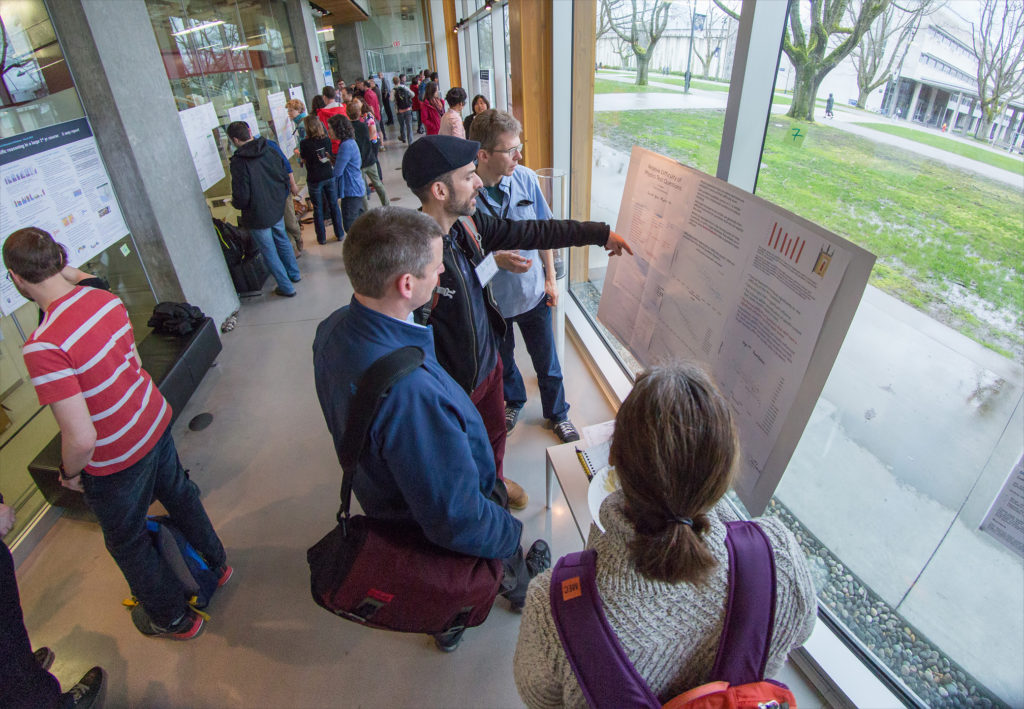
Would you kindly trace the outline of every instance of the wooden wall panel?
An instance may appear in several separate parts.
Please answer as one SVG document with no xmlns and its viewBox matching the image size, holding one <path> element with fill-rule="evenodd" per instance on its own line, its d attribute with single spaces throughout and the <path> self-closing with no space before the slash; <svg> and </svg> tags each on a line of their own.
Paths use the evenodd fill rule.
<svg viewBox="0 0 1024 709">
<path fill-rule="evenodd" d="M 509 0 L 509 17 L 513 113 L 523 126 L 523 137 L 527 142 L 523 163 L 533 169 L 551 167 L 553 163 L 553 145 L 551 121 L 553 108 L 552 101 L 552 0 Z"/>
<path fill-rule="evenodd" d="M 461 85 L 460 55 L 459 51 L 458 36 L 453 30 L 459 19 L 456 15 L 455 0 L 443 0 L 444 26 L 449 74 L 451 84 L 448 88 Z M 442 90 L 447 91 L 447 87 Z"/>
<path fill-rule="evenodd" d="M 575 0 L 573 14 L 573 52 L 570 201 L 570 217 L 585 221 L 590 217 L 591 181 L 593 159 L 594 83 L 596 51 L 596 22 L 597 0 Z M 588 248 L 576 248 L 570 260 L 570 282 L 576 282 L 589 280 Z"/>
</svg>

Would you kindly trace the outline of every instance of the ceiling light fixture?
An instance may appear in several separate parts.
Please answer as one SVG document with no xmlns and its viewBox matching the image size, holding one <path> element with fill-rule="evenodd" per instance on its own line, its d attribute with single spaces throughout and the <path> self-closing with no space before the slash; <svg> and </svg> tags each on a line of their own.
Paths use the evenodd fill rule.
<svg viewBox="0 0 1024 709">
<path fill-rule="evenodd" d="M 208 22 L 186 29 L 177 32 L 173 32 L 171 36 L 177 37 L 219 25 L 224 24 L 224 20 L 216 20 Z"/>
<path fill-rule="evenodd" d="M 250 48 L 248 44 L 243 44 L 231 47 L 231 51 L 239 51 Z"/>
</svg>

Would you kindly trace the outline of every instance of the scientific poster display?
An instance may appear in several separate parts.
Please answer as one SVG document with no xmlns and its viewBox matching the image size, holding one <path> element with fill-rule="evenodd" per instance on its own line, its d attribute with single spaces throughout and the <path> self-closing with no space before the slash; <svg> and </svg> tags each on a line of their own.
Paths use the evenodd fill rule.
<svg viewBox="0 0 1024 709">
<path fill-rule="evenodd" d="M 219 121 L 213 104 L 209 102 L 195 107 L 179 111 L 179 116 L 201 186 L 203 192 L 225 177 L 225 174 L 217 141 L 212 131 L 219 126 Z"/>
<path fill-rule="evenodd" d="M 305 106 L 305 100 L 303 94 L 303 90 L 302 86 L 293 86 L 289 88 L 289 96 L 291 99 L 300 100 Z"/>
<path fill-rule="evenodd" d="M 1005 481 L 999 494 L 987 513 L 980 527 L 1024 559 L 1024 456 L 1022 456 Z"/>
<path fill-rule="evenodd" d="M 706 364 L 731 404 L 741 442 L 743 460 L 735 489 L 750 511 L 761 511 L 776 487 L 812 409 L 863 292 L 874 257 L 848 241 L 732 185 L 654 153 L 634 147 L 616 229 L 633 246 L 635 257 L 611 258 L 597 316 L 645 366 L 670 358 L 697 360 Z M 830 331 L 826 348 L 819 345 L 826 325 Z M 833 308 L 844 285 L 843 308 Z"/>
<path fill-rule="evenodd" d="M 251 136 L 255 138 L 261 136 L 257 122 L 255 110 L 251 102 L 237 106 L 229 107 L 228 112 L 229 118 L 231 122 L 240 121 L 246 122 L 250 128 Z"/>
<path fill-rule="evenodd" d="M 274 128 L 279 146 L 286 156 L 290 155 L 298 148 L 293 129 L 293 121 L 288 117 L 286 105 L 287 97 L 283 91 L 267 95 L 267 104 L 271 113 Z"/>
<path fill-rule="evenodd" d="M 43 128 L 0 141 L 0 242 L 17 229 L 33 226 L 46 230 L 67 249 L 70 265 L 79 266 L 125 236 L 128 231 L 87 119 L 79 119 Z M 0 261 L 0 311 L 8 315 L 26 302 L 6 276 L 6 271 Z"/>
</svg>

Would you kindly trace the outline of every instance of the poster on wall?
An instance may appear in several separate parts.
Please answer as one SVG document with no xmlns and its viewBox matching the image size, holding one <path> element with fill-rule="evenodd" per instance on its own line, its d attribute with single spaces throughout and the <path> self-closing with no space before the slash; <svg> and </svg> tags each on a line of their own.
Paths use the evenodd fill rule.
<svg viewBox="0 0 1024 709">
<path fill-rule="evenodd" d="M 303 90 L 302 86 L 293 86 L 289 88 L 289 97 L 292 99 L 297 100 L 301 102 L 305 105 L 305 100 L 303 94 Z"/>
<path fill-rule="evenodd" d="M 179 111 L 179 115 L 195 168 L 200 181 L 202 191 L 205 192 L 213 185 L 224 178 L 225 174 L 219 149 L 213 130 L 219 126 L 219 121 L 213 104 L 209 102 L 195 107 Z"/>
<path fill-rule="evenodd" d="M 1024 456 L 1022 456 L 1005 481 L 998 496 L 989 509 L 980 527 L 1024 559 Z"/>
<path fill-rule="evenodd" d="M 634 147 L 616 229 L 633 246 L 635 257 L 610 259 L 597 316 L 646 367 L 664 359 L 679 358 L 704 362 L 729 400 L 740 437 L 743 458 L 735 489 L 753 514 L 762 510 L 778 483 L 820 391 L 863 292 L 874 258 L 870 253 L 820 227 L 728 183 L 682 165 L 666 157 Z M 819 348 L 821 335 L 828 329 L 828 347 Z"/>
<path fill-rule="evenodd" d="M 17 229 L 33 226 L 46 230 L 67 249 L 70 265 L 79 266 L 129 233 L 102 161 L 90 126 L 86 118 L 79 119 L 43 128 L 0 141 L 0 242 Z M 0 262 L 0 311 L 8 315 L 26 302 L 6 276 L 6 271 Z"/>
<path fill-rule="evenodd" d="M 279 146 L 286 156 L 291 155 L 298 147 L 293 128 L 294 124 L 287 114 L 286 94 L 282 91 L 267 95 L 267 104 L 270 110 L 274 128 Z"/>
<path fill-rule="evenodd" d="M 255 110 L 251 102 L 249 102 L 238 106 L 230 107 L 228 111 L 229 118 L 231 122 L 240 121 L 246 122 L 250 128 L 251 136 L 255 138 L 260 136 L 260 131 L 257 122 Z"/>
</svg>

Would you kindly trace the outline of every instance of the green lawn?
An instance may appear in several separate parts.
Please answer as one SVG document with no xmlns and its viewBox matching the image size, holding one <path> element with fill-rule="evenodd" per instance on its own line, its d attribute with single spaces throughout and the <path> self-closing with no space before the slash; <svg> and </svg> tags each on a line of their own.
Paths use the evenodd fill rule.
<svg viewBox="0 0 1024 709">
<path fill-rule="evenodd" d="M 860 122 L 856 125 L 905 138 L 950 152 L 1019 174 L 1024 173 L 1024 159 L 994 153 L 981 147 L 968 144 L 949 138 L 910 127 L 882 123 Z"/>
<path fill-rule="evenodd" d="M 668 93 L 672 93 L 671 90 L 659 87 L 647 86 L 637 86 L 634 84 L 622 82 L 599 78 L 595 78 L 594 94 L 619 93 L 652 93 L 657 92 Z"/>
<path fill-rule="evenodd" d="M 1006 356 L 1019 357 L 1024 353 L 1024 301 L 1024 196 L 1013 188 L 829 126 L 796 122 L 806 136 L 800 141 L 792 140 L 790 119 L 774 114 L 768 128 L 757 194 L 831 230 L 875 253 L 878 258 L 871 280 L 872 284 Z M 595 136 L 627 152 L 635 143 L 713 175 L 716 169 L 724 111 L 653 111 L 602 112 L 595 115 Z M 949 298 L 954 289 L 963 297 Z"/>
</svg>

